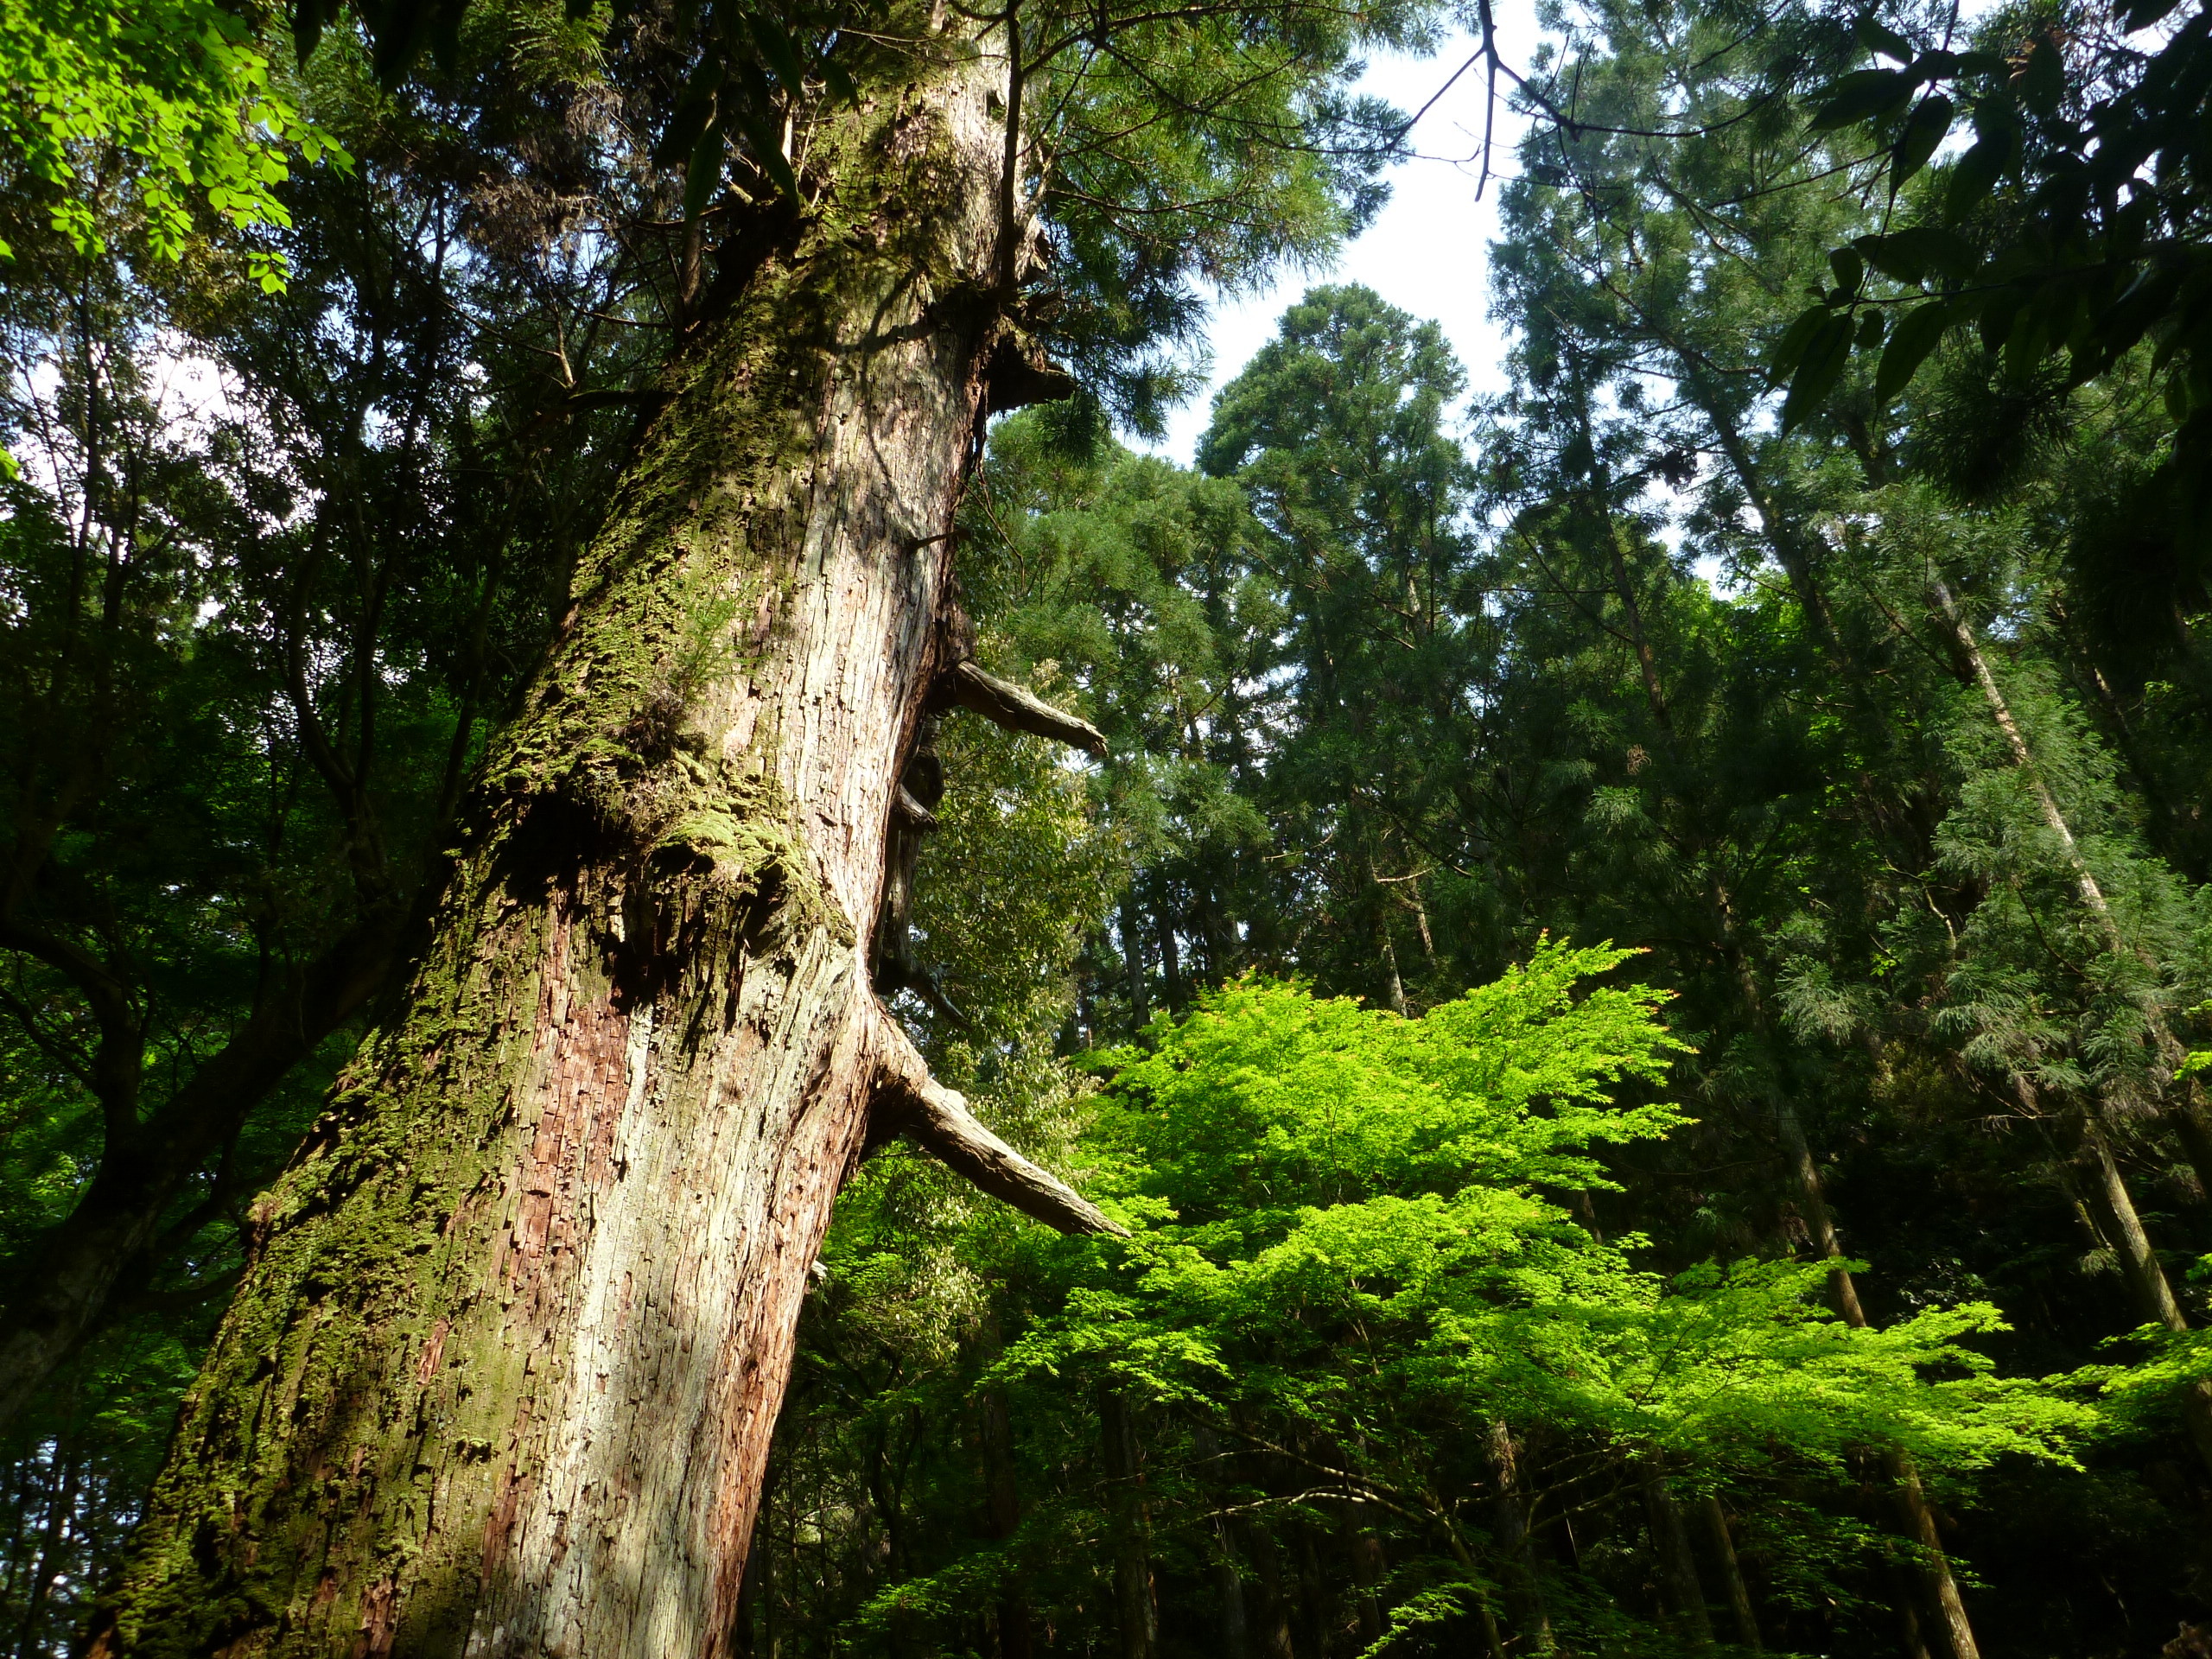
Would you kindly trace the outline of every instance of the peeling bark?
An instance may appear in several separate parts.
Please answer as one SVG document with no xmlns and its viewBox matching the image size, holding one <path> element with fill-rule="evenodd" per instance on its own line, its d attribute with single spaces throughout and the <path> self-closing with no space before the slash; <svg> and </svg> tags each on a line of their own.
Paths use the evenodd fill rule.
<svg viewBox="0 0 2212 1659">
<path fill-rule="evenodd" d="M 822 194 L 671 366 L 547 664 L 463 812 L 460 852 L 402 1006 L 365 1046 L 284 1177 L 255 1210 L 251 1268 L 186 1407 L 127 1574 L 97 1616 L 92 1654 L 657 1659 L 729 1653 L 770 1434 L 787 1382 L 798 1308 L 836 1192 L 865 1146 L 878 1092 L 930 1103 L 868 983 L 891 820 L 906 754 L 932 686 L 956 665 L 947 539 L 1003 328 L 998 196 L 1003 133 L 988 107 L 1003 60 L 950 41 L 910 86 L 836 117 L 810 153 Z"/>
</svg>

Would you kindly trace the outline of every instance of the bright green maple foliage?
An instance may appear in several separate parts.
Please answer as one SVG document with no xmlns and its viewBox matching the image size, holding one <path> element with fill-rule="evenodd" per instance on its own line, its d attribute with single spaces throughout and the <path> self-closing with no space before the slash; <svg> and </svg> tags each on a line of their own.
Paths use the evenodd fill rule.
<svg viewBox="0 0 2212 1659">
<path fill-rule="evenodd" d="M 1125 1052 L 1094 1141 L 1121 1164 L 1100 1186 L 1141 1229 L 1130 1244 L 1098 1246 L 1098 1275 L 1072 1293 L 1068 1313 L 1013 1351 L 1014 1369 L 1096 1353 L 1128 1382 L 1193 1401 L 1265 1386 L 1304 1416 L 1344 1410 L 1349 1432 L 1382 1376 L 1471 1422 L 1535 1414 L 1553 1425 L 1717 1460 L 1781 1447 L 1829 1461 L 1848 1446 L 1891 1442 L 1961 1469 L 2011 1451 L 2055 1456 L 2085 1419 L 2029 1382 L 1998 1379 L 1961 1338 L 2004 1327 L 1996 1309 L 1979 1303 L 1930 1311 L 1887 1330 L 1850 1331 L 1819 1301 L 1826 1269 L 1804 1263 L 1742 1263 L 1663 1280 L 1635 1266 L 1639 1236 L 1603 1240 L 1573 1217 L 1564 1195 L 1611 1187 L 1596 1149 L 1661 1136 L 1686 1121 L 1672 1104 L 1617 1100 L 1628 1086 L 1658 1084 L 1681 1043 L 1659 1020 L 1660 995 L 1644 987 L 1579 988 L 1633 953 L 1548 944 L 1501 979 L 1413 1020 L 1286 984 L 1245 980 L 1205 997 L 1183 1023 L 1155 1022 L 1154 1052 Z"/>
<path fill-rule="evenodd" d="M 1413 1019 L 1249 978 L 1204 997 L 1183 1022 L 1154 1021 L 1152 1051 L 1122 1050 L 1090 1142 L 1112 1165 L 1092 1187 L 1136 1227 L 1133 1238 L 1070 1253 L 1065 1304 L 1010 1347 L 997 1372 L 1007 1380 L 1085 1374 L 1251 1444 L 1305 1446 L 1319 1486 L 1415 1522 L 1467 1563 L 1491 1549 L 1459 1471 L 1478 1470 L 1490 1424 L 1538 1432 L 1620 1467 L 1662 1466 L 1699 1490 L 1851 1480 L 1851 1461 L 1871 1448 L 1902 1448 L 1938 1478 L 1960 1479 L 2010 1454 L 2063 1462 L 2093 1422 L 2091 1409 L 2035 1380 L 1999 1377 L 1970 1339 L 2005 1328 L 1996 1309 L 1980 1302 L 1929 1309 L 1886 1329 L 1851 1329 L 1823 1305 L 1824 1267 L 1782 1260 L 1702 1268 L 1669 1280 L 1640 1268 L 1641 1236 L 1602 1238 L 1569 1207 L 1573 1195 L 1611 1188 L 1599 1149 L 1662 1136 L 1688 1120 L 1654 1094 L 1683 1043 L 1662 1024 L 1660 993 L 1602 982 L 1634 953 L 1547 944 L 1499 980 Z"/>
<path fill-rule="evenodd" d="M 191 208 L 200 201 L 236 227 L 289 226 L 290 214 L 273 191 L 289 175 L 283 146 L 295 144 L 309 161 L 345 156 L 270 79 L 270 65 L 243 18 L 213 0 L 0 0 L 0 132 L 19 165 L 52 191 L 52 224 L 86 257 L 105 245 L 94 207 L 113 180 L 105 158 L 119 155 L 153 254 L 171 261 L 180 257 L 191 232 Z M 285 270 L 280 253 L 256 251 L 251 268 L 265 290 L 281 290 Z"/>
</svg>

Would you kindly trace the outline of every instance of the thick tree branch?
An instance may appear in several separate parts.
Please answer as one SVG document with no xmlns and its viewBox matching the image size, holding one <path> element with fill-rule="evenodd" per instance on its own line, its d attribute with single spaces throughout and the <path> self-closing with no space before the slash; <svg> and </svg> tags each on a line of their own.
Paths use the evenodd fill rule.
<svg viewBox="0 0 2212 1659">
<path fill-rule="evenodd" d="M 905 784 L 901 783 L 897 787 L 893 804 L 893 811 L 905 820 L 915 831 L 934 830 L 939 823 L 934 813 L 918 800 Z"/>
<path fill-rule="evenodd" d="M 988 674 L 971 658 L 960 662 L 945 675 L 940 690 L 946 702 L 979 714 L 1006 729 L 1031 734 L 1064 742 L 1102 759 L 1109 750 L 1104 735 L 1088 721 L 1054 708 L 1022 688 Z"/>
<path fill-rule="evenodd" d="M 868 1016 L 874 1022 L 876 1068 L 874 1107 L 896 1130 L 936 1154 L 951 1170 L 982 1191 L 1065 1234 L 1126 1236 L 1126 1231 L 1057 1177 L 1018 1153 L 973 1117 L 963 1096 L 934 1082 L 923 1058 L 894 1019 L 873 1001 Z"/>
<path fill-rule="evenodd" d="M 92 954 L 73 942 L 43 930 L 22 925 L 0 914 L 0 951 L 17 951 L 43 963 L 66 976 L 86 1000 L 101 1037 L 90 1058 L 86 1079 L 102 1109 L 105 1131 L 111 1145 L 129 1140 L 137 1128 L 137 1101 L 143 1071 L 143 1033 L 127 982 Z"/>
<path fill-rule="evenodd" d="M 0 1428 L 24 1406 L 45 1378 L 111 1318 L 118 1287 L 158 1267 L 162 1219 L 180 1188 L 299 1063 L 377 992 L 388 978 L 402 941 L 398 921 L 386 915 L 365 922 L 286 979 L 219 1051 L 206 1058 L 188 1081 L 124 1135 L 111 1134 L 97 1172 L 68 1216 L 28 1244 L 0 1303 Z"/>
</svg>

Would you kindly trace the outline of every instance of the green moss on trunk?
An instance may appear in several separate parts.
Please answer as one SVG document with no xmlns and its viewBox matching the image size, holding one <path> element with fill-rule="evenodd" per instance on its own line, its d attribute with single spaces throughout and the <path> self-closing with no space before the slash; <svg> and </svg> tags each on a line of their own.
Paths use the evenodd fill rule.
<svg viewBox="0 0 2212 1659">
<path fill-rule="evenodd" d="M 579 579 L 576 607 L 522 715 L 488 760 L 428 949 L 399 1007 L 364 1047 L 289 1170 L 256 1209 L 254 1261 L 188 1405 L 128 1578 L 101 1611 L 93 1651 L 130 1655 L 719 1653 L 727 1637 L 800 1292 L 834 1192 L 860 1145 L 868 1090 L 855 1016 L 897 760 L 931 672 L 946 575 L 942 542 L 970 443 L 990 308 L 939 302 L 986 276 L 994 236 L 988 63 L 957 52 L 932 77 L 850 114 L 823 143 L 821 205 L 682 356 Z"/>
</svg>

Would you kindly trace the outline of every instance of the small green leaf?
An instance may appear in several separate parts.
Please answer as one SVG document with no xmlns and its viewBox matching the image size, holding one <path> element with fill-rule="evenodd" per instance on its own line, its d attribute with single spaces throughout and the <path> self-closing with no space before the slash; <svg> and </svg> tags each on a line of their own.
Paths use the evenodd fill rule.
<svg viewBox="0 0 2212 1659">
<path fill-rule="evenodd" d="M 1891 153 L 1890 188 L 1891 197 L 1923 167 L 1950 129 L 1955 109 L 1949 98 L 1936 93 L 1923 99 L 1910 113 Z"/>
<path fill-rule="evenodd" d="M 2057 112 L 2064 91 L 2063 65 L 2059 49 L 2047 35 L 2034 41 L 2020 79 L 2021 99 L 2035 114 L 2049 118 Z"/>
<path fill-rule="evenodd" d="M 1887 320 L 1885 313 L 1878 308 L 1870 308 L 1860 317 L 1852 347 L 1856 353 L 1871 351 L 1881 344 L 1885 331 Z"/>
<path fill-rule="evenodd" d="M 1871 13 L 1859 18 L 1854 25 L 1854 32 L 1858 38 L 1870 51 L 1890 58 L 1901 64 L 1909 63 L 1913 54 L 1913 49 L 1909 41 L 1896 30 L 1884 24 Z"/>
<path fill-rule="evenodd" d="M 1833 313 L 1823 322 L 1804 351 L 1780 415 L 1780 429 L 1785 435 L 1820 407 L 1842 376 L 1850 355 L 1853 328 L 1848 314 Z"/>
<path fill-rule="evenodd" d="M 803 207 L 804 200 L 798 179 L 782 149 L 774 126 L 750 108 L 741 115 L 739 123 L 748 142 L 748 155 L 785 195 Z"/>
<path fill-rule="evenodd" d="M 1862 255 L 1853 247 L 1833 249 L 1827 256 L 1839 290 L 1847 301 L 1858 294 L 1865 276 L 1866 262 Z"/>
<path fill-rule="evenodd" d="M 2179 372 L 2167 375 L 2164 384 L 2164 401 L 2170 417 L 2177 423 L 2186 420 L 2190 412 L 2191 399 L 2187 377 Z"/>
<path fill-rule="evenodd" d="M 1832 130 L 1890 112 L 1903 105 L 1910 95 L 1914 84 L 1902 70 L 1873 68 L 1844 75 L 1828 87 L 1809 125 L 1813 130 Z"/>
<path fill-rule="evenodd" d="M 1937 301 L 1917 307 L 1903 315 L 1891 333 L 1877 368 L 1874 394 L 1878 404 L 1885 404 L 1904 390 L 1927 357 L 1931 353 L 1953 321 L 1952 308 L 1946 302 Z"/>
<path fill-rule="evenodd" d="M 2012 326 L 2003 346 L 2003 368 L 2005 377 L 2016 384 L 2025 384 L 2042 360 L 2050 353 L 2051 337 L 2047 310 L 2041 303 L 2030 302 L 2020 305 L 2014 313 Z"/>
<path fill-rule="evenodd" d="M 725 142 L 717 124 L 710 124 L 699 136 L 688 161 L 682 214 L 686 222 L 696 219 L 706 209 L 721 181 Z"/>
<path fill-rule="evenodd" d="M 1768 363 L 1770 383 L 1779 386 L 1797 366 L 1815 334 L 1832 314 L 1824 303 L 1815 303 L 1799 315 L 1780 337 Z"/>
<path fill-rule="evenodd" d="M 849 106 L 857 105 L 859 101 L 858 90 L 851 77 L 842 66 L 831 58 L 824 57 L 819 64 L 819 71 L 824 85 L 832 99 Z"/>
<path fill-rule="evenodd" d="M 1945 212 L 1952 220 L 1965 219 L 1993 189 L 2006 166 L 2010 147 L 1985 137 L 1967 149 L 1953 171 L 1946 190 Z"/>
<path fill-rule="evenodd" d="M 775 19 L 764 14 L 756 14 L 747 20 L 762 57 L 788 95 L 795 100 L 803 97 L 804 76 L 798 54 L 790 36 Z"/>
<path fill-rule="evenodd" d="M 2133 32 L 2146 29 L 2161 21 L 2173 10 L 2180 0 L 2135 0 L 2122 10 L 2121 17 L 2125 29 Z"/>
<path fill-rule="evenodd" d="M 1875 270 L 1899 282 L 1920 283 L 1935 274 L 1960 279 L 1971 275 L 1980 264 L 1971 245 L 1955 232 L 1935 226 L 1921 226 L 1891 232 L 1859 238 L 1853 245 Z"/>
</svg>

